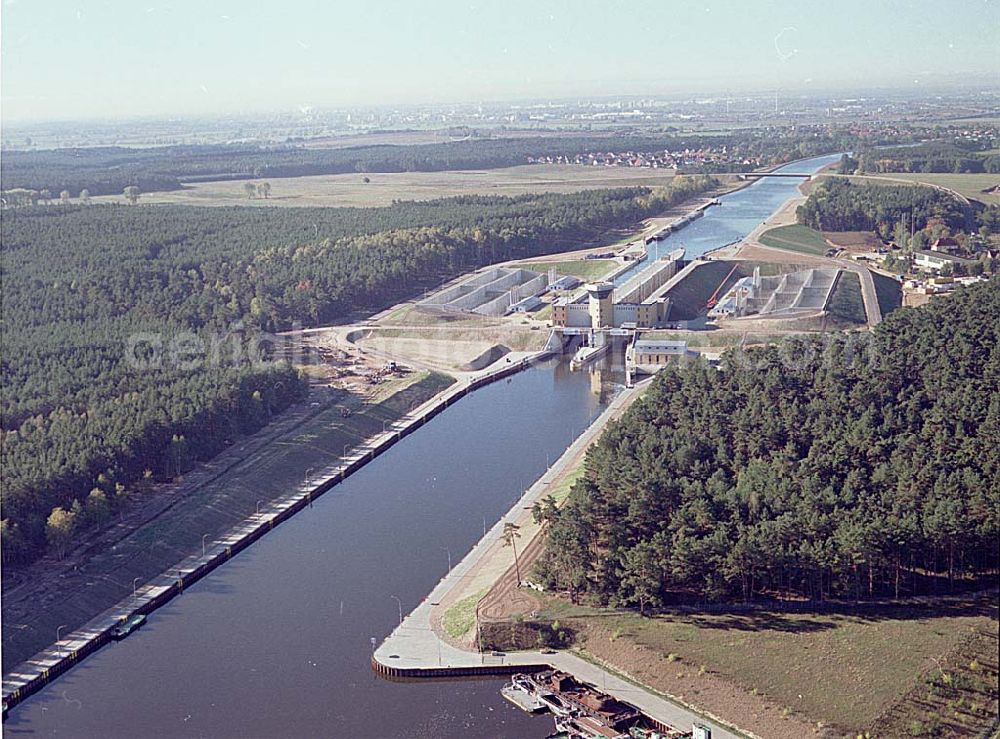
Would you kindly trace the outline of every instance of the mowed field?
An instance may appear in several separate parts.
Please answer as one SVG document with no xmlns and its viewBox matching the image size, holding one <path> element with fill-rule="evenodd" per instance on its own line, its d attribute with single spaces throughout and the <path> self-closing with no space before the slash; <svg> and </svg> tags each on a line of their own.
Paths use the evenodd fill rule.
<svg viewBox="0 0 1000 739">
<path fill-rule="evenodd" d="M 760 243 L 768 246 L 816 256 L 823 256 L 831 247 L 826 241 L 822 233 L 806 226 L 796 224 L 796 225 L 781 226 L 767 231 L 759 237 Z"/>
<path fill-rule="evenodd" d="M 142 194 L 139 203 L 167 203 L 205 206 L 244 205 L 263 207 L 293 206 L 334 207 L 355 206 L 364 207 L 389 205 L 395 200 L 425 200 L 471 194 L 494 195 L 514 195 L 549 192 L 568 193 L 592 189 L 634 186 L 666 186 L 674 176 L 671 171 L 621 167 L 597 167 L 581 165 L 524 165 L 500 169 L 394 173 L 356 173 L 267 179 L 272 188 L 269 199 L 248 198 L 245 191 L 246 180 L 205 182 L 187 185 L 185 190 Z M 123 196 L 93 197 L 94 202 L 124 202 Z"/>
<path fill-rule="evenodd" d="M 939 173 L 895 173 L 885 175 L 884 179 L 902 180 L 939 186 L 953 190 L 968 198 L 989 204 L 1000 205 L 1000 193 L 994 193 L 984 192 L 1000 185 L 1000 174 L 961 174 Z"/>
</svg>

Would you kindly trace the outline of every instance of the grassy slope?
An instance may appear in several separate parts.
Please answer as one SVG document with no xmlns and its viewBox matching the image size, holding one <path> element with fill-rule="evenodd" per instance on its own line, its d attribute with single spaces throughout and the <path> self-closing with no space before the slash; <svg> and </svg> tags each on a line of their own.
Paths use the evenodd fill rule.
<svg viewBox="0 0 1000 739">
<path fill-rule="evenodd" d="M 767 231 L 759 238 L 760 243 L 768 246 L 822 257 L 830 247 L 821 233 L 806 226 L 796 224 L 778 227 Z"/>
<path fill-rule="evenodd" d="M 902 306 L 902 292 L 900 284 L 892 278 L 874 271 L 871 271 L 879 306 L 883 317 L 892 311 Z"/>
<path fill-rule="evenodd" d="M 544 615 L 583 633 L 592 627 L 643 651 L 645 663 L 640 671 L 648 675 L 708 672 L 792 712 L 853 732 L 862 731 L 892 711 L 895 723 L 928 720 L 923 710 L 905 706 L 912 690 L 928 683 L 928 669 L 944 656 L 962 650 L 970 632 L 993 634 L 993 649 L 997 632 L 996 605 L 983 602 L 966 602 L 934 607 L 873 608 L 853 613 L 785 613 L 760 611 L 741 614 L 692 613 L 643 618 L 634 613 L 594 611 L 550 599 Z M 963 721 L 970 725 L 989 713 L 988 696 L 971 697 L 966 692 L 963 706 L 967 709 Z M 996 684 L 996 659 L 980 658 L 976 669 L 985 682 Z M 940 701 L 945 708 L 949 699 L 954 707 L 957 693 Z M 912 705 L 925 707 L 918 695 Z M 620 665 L 634 672 L 637 665 Z M 977 683 L 979 693 L 990 692 Z M 957 664 L 973 657 L 953 659 Z M 994 690 L 992 710 L 997 711 Z M 899 735 L 878 732 L 877 736 Z"/>
<path fill-rule="evenodd" d="M 542 262 L 522 263 L 511 265 L 538 272 L 545 272 L 553 267 L 558 275 L 573 276 L 586 280 L 598 279 L 609 273 L 618 263 L 611 260 L 586 260 L 582 259 L 557 262 Z"/>
</svg>

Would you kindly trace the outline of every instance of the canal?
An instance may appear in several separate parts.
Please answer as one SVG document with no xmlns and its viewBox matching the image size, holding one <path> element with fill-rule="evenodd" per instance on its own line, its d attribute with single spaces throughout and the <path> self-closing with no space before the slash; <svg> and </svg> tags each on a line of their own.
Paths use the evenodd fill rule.
<svg viewBox="0 0 1000 739">
<path fill-rule="evenodd" d="M 541 737 L 551 730 L 551 722 L 526 716 L 499 698 L 500 681 L 390 683 L 375 677 L 369 666 L 372 639 L 379 641 L 395 627 L 400 612 L 413 608 L 447 570 L 449 558 L 456 563 L 542 472 L 603 409 L 623 378 L 606 364 L 593 370 L 601 374 L 569 372 L 566 362 L 550 361 L 470 394 L 318 500 L 313 507 L 285 523 L 149 617 L 147 624 L 123 642 L 110 644 L 10 712 L 4 733 L 82 737 L 174 736 L 179 737 Z M 800 181 L 774 178 L 727 196 L 703 218 L 657 246 L 665 252 L 683 241 L 690 257 L 743 236 L 793 194 Z M 792 165 L 782 171 L 813 171 L 838 158 L 834 155 Z"/>
<path fill-rule="evenodd" d="M 689 260 L 744 237 L 779 208 L 785 201 L 794 196 L 802 180 L 791 178 L 762 178 L 751 185 L 721 197 L 720 204 L 706 209 L 705 215 L 682 229 L 648 245 L 648 260 L 636 263 L 635 267 L 616 277 L 615 283 L 621 285 L 640 271 L 650 267 L 652 261 L 682 246 L 686 249 L 685 259 Z M 779 173 L 809 174 L 840 160 L 841 154 L 834 154 L 787 164 L 774 171 Z"/>
</svg>

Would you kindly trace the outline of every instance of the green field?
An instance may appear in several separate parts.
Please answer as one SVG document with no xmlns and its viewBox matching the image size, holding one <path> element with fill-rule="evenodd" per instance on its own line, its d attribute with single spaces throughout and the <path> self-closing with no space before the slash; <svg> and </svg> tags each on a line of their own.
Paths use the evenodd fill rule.
<svg viewBox="0 0 1000 739">
<path fill-rule="evenodd" d="M 470 631 L 475 624 L 475 615 L 476 607 L 487 591 L 484 589 L 453 604 L 443 615 L 442 626 L 447 634 L 454 639 L 459 639 Z"/>
<path fill-rule="evenodd" d="M 589 260 L 582 259 L 557 262 L 533 262 L 516 264 L 512 266 L 540 272 L 545 272 L 553 268 L 559 276 L 574 276 L 584 280 L 591 280 L 600 278 L 609 273 L 618 263 L 612 260 L 600 259 Z"/>
<path fill-rule="evenodd" d="M 1000 185 L 1000 174 L 962 174 L 940 173 L 896 173 L 883 175 L 884 179 L 898 180 L 935 185 L 953 190 L 968 198 L 989 204 L 1000 205 L 1000 193 L 989 193 L 983 192 Z"/>
<path fill-rule="evenodd" d="M 796 224 L 794 225 L 782 226 L 767 231 L 758 239 L 763 245 L 816 256 L 823 256 L 831 248 L 821 233 L 806 226 Z"/>
</svg>

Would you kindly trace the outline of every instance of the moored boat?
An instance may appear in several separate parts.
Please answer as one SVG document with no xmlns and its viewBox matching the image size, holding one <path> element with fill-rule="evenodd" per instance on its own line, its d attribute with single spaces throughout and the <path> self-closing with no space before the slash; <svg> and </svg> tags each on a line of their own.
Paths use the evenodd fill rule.
<svg viewBox="0 0 1000 739">
<path fill-rule="evenodd" d="M 501 695 L 510 702 L 519 708 L 529 713 L 537 713 L 546 710 L 546 706 L 538 698 L 522 688 L 512 683 L 501 688 Z"/>
<path fill-rule="evenodd" d="M 145 621 L 147 617 L 143 614 L 136 614 L 126 619 L 124 617 L 116 626 L 112 628 L 111 633 L 112 638 L 116 640 L 121 640 L 125 638 L 141 626 Z"/>
</svg>

